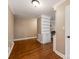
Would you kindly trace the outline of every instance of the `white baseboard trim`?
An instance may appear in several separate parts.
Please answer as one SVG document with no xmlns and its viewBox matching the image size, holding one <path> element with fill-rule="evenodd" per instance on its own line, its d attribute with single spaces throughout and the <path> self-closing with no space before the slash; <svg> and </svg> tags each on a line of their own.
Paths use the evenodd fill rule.
<svg viewBox="0 0 79 59">
<path fill-rule="evenodd" d="M 54 50 L 55 53 L 64 59 L 65 59 L 65 55 L 60 52 L 56 50 Z"/>
<path fill-rule="evenodd" d="M 57 50 L 56 49 L 56 36 L 52 37 L 54 38 L 53 41 L 53 51 L 58 55 L 64 59 L 65 59 L 65 55 L 60 52 Z"/>
<path fill-rule="evenodd" d="M 14 39 L 14 41 L 26 40 L 34 38 L 38 38 L 36 37 L 26 37 L 28 38 L 24 38 Z"/>
<path fill-rule="evenodd" d="M 14 42 L 12 42 L 12 45 L 9 51 L 8 56 L 9 57 L 11 53 L 14 46 Z M 8 49 L 9 49 L 9 48 L 8 47 Z"/>
</svg>

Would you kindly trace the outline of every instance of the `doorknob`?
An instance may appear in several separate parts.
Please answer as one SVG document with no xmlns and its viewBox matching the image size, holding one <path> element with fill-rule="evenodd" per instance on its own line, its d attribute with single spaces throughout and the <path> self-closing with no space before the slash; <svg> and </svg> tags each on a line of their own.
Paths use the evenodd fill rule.
<svg viewBox="0 0 79 59">
<path fill-rule="evenodd" d="M 70 38 L 70 36 L 67 36 L 67 38 Z"/>
</svg>

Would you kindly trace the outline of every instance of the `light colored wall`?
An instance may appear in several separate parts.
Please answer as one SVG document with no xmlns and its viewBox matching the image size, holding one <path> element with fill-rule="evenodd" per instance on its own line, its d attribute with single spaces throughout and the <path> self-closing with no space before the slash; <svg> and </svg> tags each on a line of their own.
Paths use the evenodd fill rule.
<svg viewBox="0 0 79 59">
<path fill-rule="evenodd" d="M 53 15 L 50 20 L 50 26 L 51 24 L 50 28 L 50 31 L 55 31 L 55 12 L 54 10 Z"/>
<path fill-rule="evenodd" d="M 9 7 L 8 9 L 8 45 L 11 49 L 11 47 L 14 37 L 14 17 Z"/>
<path fill-rule="evenodd" d="M 30 37 L 36 37 L 37 35 L 37 19 L 33 18 L 35 19 L 31 18 L 33 19 L 21 18 L 22 17 L 18 18 L 20 17 L 15 17 L 15 39 L 25 38 Z"/>
<path fill-rule="evenodd" d="M 63 54 L 65 54 L 65 28 L 64 30 L 65 24 L 65 6 L 69 4 L 69 0 L 66 0 L 66 1 L 59 5 L 56 9 L 56 50 L 57 50 Z"/>
<path fill-rule="evenodd" d="M 55 18 L 54 20 L 52 19 L 51 18 L 50 23 L 51 27 L 50 25 L 50 31 L 54 31 L 55 29 Z"/>
</svg>

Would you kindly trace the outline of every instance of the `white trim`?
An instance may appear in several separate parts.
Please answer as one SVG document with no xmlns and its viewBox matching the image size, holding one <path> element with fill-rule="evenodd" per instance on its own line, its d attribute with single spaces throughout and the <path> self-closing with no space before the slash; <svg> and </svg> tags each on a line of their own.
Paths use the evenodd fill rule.
<svg viewBox="0 0 79 59">
<path fill-rule="evenodd" d="M 14 42 L 12 42 L 12 45 L 9 51 L 8 57 L 9 57 L 11 53 L 14 46 Z M 8 47 L 8 49 L 9 49 L 9 48 Z"/>
<path fill-rule="evenodd" d="M 65 59 L 65 55 L 60 52 L 57 50 L 56 49 L 56 35 L 52 37 L 54 38 L 53 41 L 53 51 L 58 55 L 64 59 Z"/>
<path fill-rule="evenodd" d="M 71 56 L 67 54 L 71 54 L 69 53 L 71 52 L 68 53 L 68 52 L 70 48 L 67 46 L 70 46 L 69 41 L 71 39 L 67 38 L 67 35 L 70 35 L 69 31 L 67 34 L 66 29 L 67 27 L 67 31 L 68 30 L 66 23 L 65 23 L 65 59 L 67 59 Z M 65 8 L 65 14 L 66 12 L 67 14 L 66 9 L 67 8 L 69 7 L 70 9 L 70 5 L 67 5 Z M 65 15 L 65 22 L 68 22 L 69 22 L 69 23 L 67 23 L 68 25 L 70 23 L 68 20 L 66 20 L 66 14 Z M 67 16 L 67 18 L 68 18 L 68 17 Z M 71 25 L 69 25 L 69 26 L 70 26 Z"/>
<path fill-rule="evenodd" d="M 36 37 L 26 37 L 28 38 L 24 38 L 14 39 L 14 41 L 26 40 L 34 38 L 38 38 Z"/>
<path fill-rule="evenodd" d="M 64 59 L 65 59 L 65 55 L 58 51 L 59 50 L 54 50 L 55 53 Z"/>
<path fill-rule="evenodd" d="M 36 37 L 27 37 L 29 38 L 24 38 L 16 39 L 13 41 L 25 40 L 33 38 L 38 38 Z M 9 57 L 11 53 L 14 46 L 14 42 L 12 42 L 12 45 L 9 51 L 8 57 Z M 9 48 L 8 47 L 8 49 L 9 49 Z"/>
<path fill-rule="evenodd" d="M 53 49 L 55 52 L 56 48 L 56 36 L 57 35 L 53 36 Z"/>
</svg>

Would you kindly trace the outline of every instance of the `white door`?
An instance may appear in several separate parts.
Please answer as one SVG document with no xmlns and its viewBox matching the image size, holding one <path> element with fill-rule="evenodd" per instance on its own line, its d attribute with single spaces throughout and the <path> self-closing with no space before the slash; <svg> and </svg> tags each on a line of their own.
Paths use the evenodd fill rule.
<svg viewBox="0 0 79 59">
<path fill-rule="evenodd" d="M 69 5 L 65 7 L 65 59 L 70 59 L 70 5 Z"/>
</svg>

